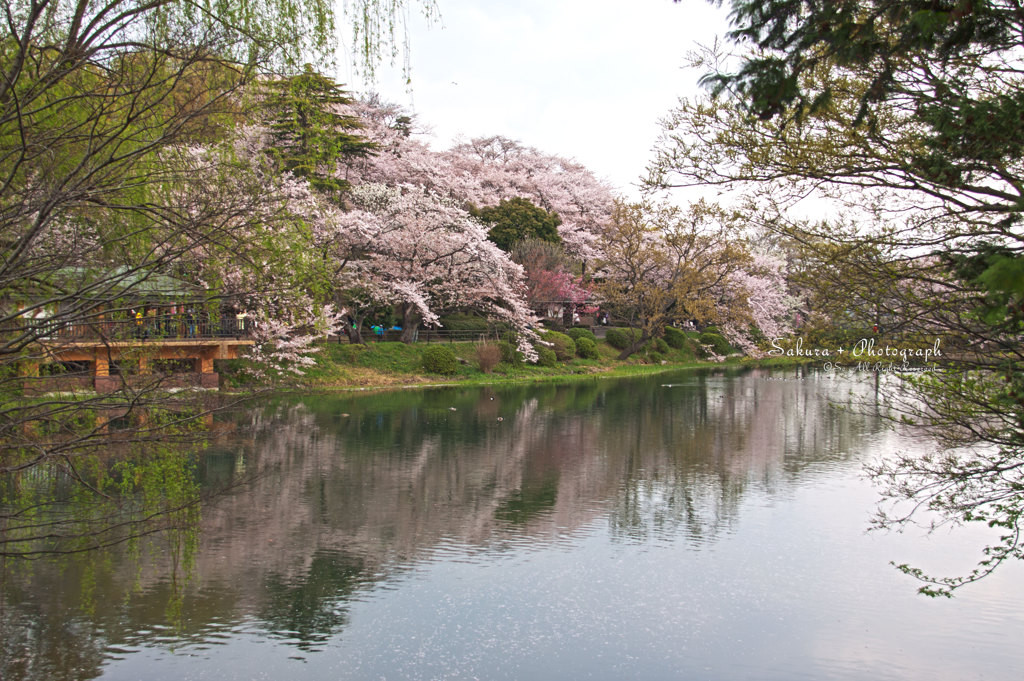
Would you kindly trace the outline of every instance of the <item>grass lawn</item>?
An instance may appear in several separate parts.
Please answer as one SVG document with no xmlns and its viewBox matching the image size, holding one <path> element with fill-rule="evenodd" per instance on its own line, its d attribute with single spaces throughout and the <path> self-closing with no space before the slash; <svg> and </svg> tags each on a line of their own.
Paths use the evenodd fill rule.
<svg viewBox="0 0 1024 681">
<path fill-rule="evenodd" d="M 695 358 L 690 349 L 671 349 L 666 353 L 640 352 L 624 361 L 617 360 L 619 351 L 600 340 L 597 345 L 599 355 L 597 359 L 574 359 L 560 362 L 548 367 L 525 363 L 500 363 L 490 372 L 481 371 L 478 356 L 479 344 L 472 342 L 445 343 L 455 354 L 458 362 L 452 375 L 433 374 L 423 369 L 422 354 L 432 345 L 424 343 L 374 342 L 367 345 L 353 345 L 346 343 L 324 343 L 315 357 L 316 364 L 304 370 L 303 376 L 278 380 L 282 387 L 318 389 L 345 389 L 447 384 L 486 384 L 510 382 L 535 382 L 570 378 L 574 376 L 613 375 L 638 375 L 682 368 L 715 366 L 721 364 Z M 230 386 L 245 387 L 244 360 L 233 360 L 221 364 L 219 368 Z M 745 364 L 750 361 L 736 357 L 727 361 L 729 365 Z"/>
</svg>

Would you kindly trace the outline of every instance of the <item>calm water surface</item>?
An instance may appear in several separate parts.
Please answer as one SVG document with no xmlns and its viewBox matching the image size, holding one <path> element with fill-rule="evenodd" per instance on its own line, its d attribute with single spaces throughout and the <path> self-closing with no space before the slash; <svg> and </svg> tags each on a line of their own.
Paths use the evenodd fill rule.
<svg viewBox="0 0 1024 681">
<path fill-rule="evenodd" d="M 7 575 L 0 604 L 0 676 L 7 681 L 38 679 L 294 679 L 1018 679 L 1024 662 L 1024 570 L 1014 564 L 949 601 L 915 595 L 916 584 L 888 563 L 905 561 L 944 575 L 969 569 L 986 537 L 973 530 L 932 535 L 865 533 L 878 493 L 863 476 L 863 462 L 901 450 L 925 450 L 929 443 L 888 429 L 871 411 L 875 377 L 792 372 L 662 375 L 655 378 L 496 389 L 453 389 L 280 399 L 224 418 L 217 443 L 201 462 L 204 483 L 211 490 L 240 472 L 253 481 L 204 507 L 200 551 L 180 608 L 171 599 L 174 570 L 158 551 L 140 563 L 120 554 L 37 566 L 28 574 Z"/>
</svg>

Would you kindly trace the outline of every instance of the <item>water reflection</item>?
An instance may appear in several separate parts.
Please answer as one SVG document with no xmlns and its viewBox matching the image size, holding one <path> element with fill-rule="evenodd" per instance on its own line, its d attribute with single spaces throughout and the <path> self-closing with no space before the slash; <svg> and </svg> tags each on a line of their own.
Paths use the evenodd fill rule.
<svg viewBox="0 0 1024 681">
<path fill-rule="evenodd" d="M 285 643 L 300 657 L 321 649 L 346 631 L 352 606 L 380 589 L 396 588 L 405 573 L 453 554 L 482 562 L 556 544 L 606 527 L 612 542 L 681 541 L 698 550 L 711 546 L 739 525 L 746 499 L 783 497 L 803 483 L 838 467 L 855 466 L 865 440 L 882 430 L 877 418 L 837 407 L 848 390 L 858 399 L 871 399 L 871 383 L 837 383 L 822 374 L 692 373 L 646 379 L 503 388 L 403 391 L 354 396 L 326 395 L 280 398 L 228 416 L 221 440 L 206 454 L 201 468 L 204 484 L 211 488 L 244 473 L 253 481 L 203 508 L 201 546 L 180 620 L 168 621 L 169 580 L 159 549 L 137 561 L 116 552 L 44 564 L 5 575 L 0 628 L 0 677 L 8 680 L 97 678 L 105 666 L 144 647 L 218 646 L 244 633 Z"/>
</svg>

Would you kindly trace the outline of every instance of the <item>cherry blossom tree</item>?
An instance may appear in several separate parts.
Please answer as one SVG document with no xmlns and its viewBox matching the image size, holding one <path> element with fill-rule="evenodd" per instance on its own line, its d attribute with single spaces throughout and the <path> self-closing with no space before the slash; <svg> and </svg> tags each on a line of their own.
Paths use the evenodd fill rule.
<svg viewBox="0 0 1024 681">
<path fill-rule="evenodd" d="M 749 355 L 758 355 L 755 334 L 768 338 L 780 338 L 791 332 L 794 319 L 801 305 L 799 298 L 790 294 L 785 261 L 779 257 L 763 252 L 753 252 L 751 260 L 740 269 L 732 273 L 724 283 L 718 313 L 720 329 L 729 342 Z"/>
<path fill-rule="evenodd" d="M 492 318 L 508 322 L 518 333 L 522 349 L 532 356 L 528 341 L 536 338 L 529 327 L 536 321 L 525 302 L 522 268 L 488 239 L 485 227 L 451 199 L 415 185 L 392 187 L 375 183 L 354 187 L 349 196 L 358 213 L 351 215 L 369 225 L 371 246 L 361 258 L 352 262 L 346 276 L 362 283 L 370 299 L 376 302 L 386 301 L 399 306 L 402 322 L 402 341 L 412 341 L 419 324 L 437 324 L 442 310 L 474 308 Z"/>
<path fill-rule="evenodd" d="M 374 157 L 350 161 L 338 168 L 350 183 L 416 184 L 466 205 L 484 208 L 517 198 L 527 200 L 562 219 L 557 231 L 569 256 L 585 263 L 601 255 L 599 229 L 610 218 L 613 200 L 611 188 L 581 164 L 569 159 L 545 153 L 504 137 L 478 138 L 441 152 L 434 151 L 421 138 L 414 118 L 400 107 L 372 98 L 354 104 L 352 109 L 365 124 L 364 135 L 380 152 Z"/>
<path fill-rule="evenodd" d="M 581 164 L 572 160 L 545 153 L 504 137 L 493 136 L 476 139 L 457 145 L 443 155 L 451 165 L 455 183 L 455 194 L 479 206 L 488 206 L 517 197 L 525 198 L 549 212 L 557 213 L 561 220 L 558 230 L 567 254 L 585 264 L 602 255 L 600 232 L 612 215 L 613 196 L 609 186 Z"/>
<path fill-rule="evenodd" d="M 552 307 L 561 307 L 564 322 L 571 324 L 573 311 L 592 312 L 592 302 L 597 294 L 594 283 L 572 272 L 572 264 L 565 254 L 562 245 L 538 239 L 527 239 L 517 244 L 509 255 L 524 268 L 527 291 L 527 301 L 531 309 L 543 314 L 554 314 Z"/>
</svg>

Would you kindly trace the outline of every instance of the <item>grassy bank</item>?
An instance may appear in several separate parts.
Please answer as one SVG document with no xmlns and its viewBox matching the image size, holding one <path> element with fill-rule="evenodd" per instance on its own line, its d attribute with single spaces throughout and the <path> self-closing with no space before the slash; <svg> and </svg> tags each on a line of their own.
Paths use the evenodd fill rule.
<svg viewBox="0 0 1024 681">
<path fill-rule="evenodd" d="M 376 342 L 364 346 L 345 343 L 325 343 L 315 357 L 316 364 L 306 369 L 301 377 L 276 379 L 282 387 L 320 390 L 455 384 L 464 385 L 571 380 L 575 377 L 642 375 L 680 369 L 722 366 L 723 363 L 699 359 L 685 349 L 659 353 L 653 358 L 643 352 L 624 361 L 616 359 L 619 351 L 602 341 L 597 344 L 598 357 L 593 359 L 575 358 L 557 362 L 552 366 L 542 366 L 521 362 L 500 362 L 489 371 L 481 369 L 479 343 L 461 342 L 446 344 L 454 353 L 457 360 L 453 374 L 444 375 L 427 371 L 423 365 L 423 354 L 431 345 L 421 343 L 408 345 L 395 342 Z M 244 371 L 244 359 L 225 363 L 219 368 L 229 387 L 244 388 L 247 384 Z M 762 363 L 746 358 L 732 357 L 724 364 L 730 366 L 757 365 Z M 791 366 L 798 363 L 784 358 L 776 358 L 764 364 Z"/>
</svg>

